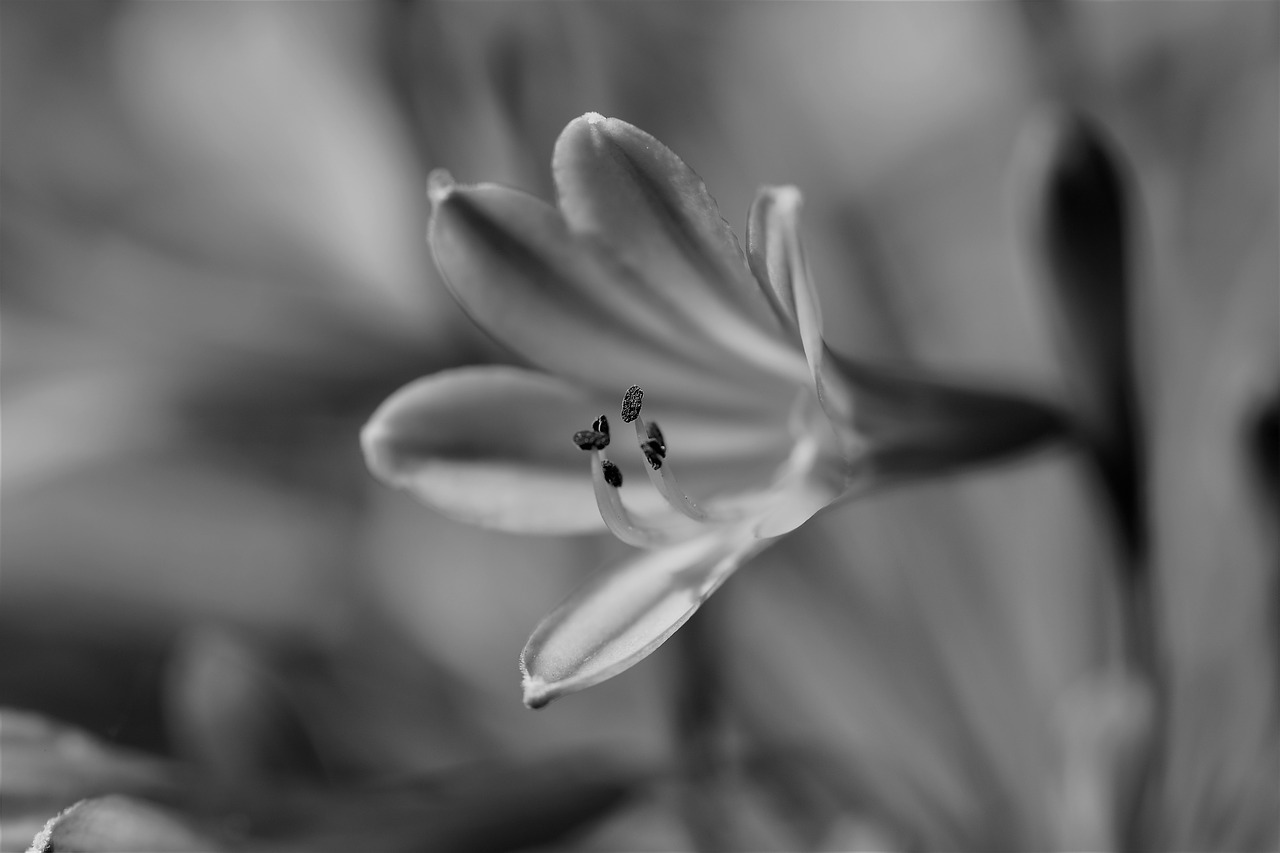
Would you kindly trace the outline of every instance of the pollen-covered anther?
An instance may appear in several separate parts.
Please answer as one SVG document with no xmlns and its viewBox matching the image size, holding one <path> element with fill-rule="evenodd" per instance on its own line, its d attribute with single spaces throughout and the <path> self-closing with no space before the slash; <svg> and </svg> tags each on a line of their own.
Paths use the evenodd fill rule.
<svg viewBox="0 0 1280 853">
<path fill-rule="evenodd" d="M 602 463 L 602 472 L 606 483 L 614 488 L 618 488 L 622 486 L 623 479 L 621 470 L 612 462 L 605 459 Z"/>
<path fill-rule="evenodd" d="M 608 435 L 593 429 L 587 429 L 575 432 L 573 436 L 573 440 L 576 446 L 585 451 L 596 450 L 603 449 L 609 445 L 610 439 Z"/>
<path fill-rule="evenodd" d="M 626 423 L 632 423 L 640 416 L 644 393 L 638 385 L 632 385 L 625 391 L 621 406 L 621 418 Z"/>
</svg>

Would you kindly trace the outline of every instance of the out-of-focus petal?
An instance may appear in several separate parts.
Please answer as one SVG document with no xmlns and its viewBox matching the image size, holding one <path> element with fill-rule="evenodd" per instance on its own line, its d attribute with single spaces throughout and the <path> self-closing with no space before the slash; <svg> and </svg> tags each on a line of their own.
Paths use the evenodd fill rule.
<svg viewBox="0 0 1280 853">
<path fill-rule="evenodd" d="M 33 713 L 7 709 L 0 712 L 0 753 L 3 757 L 3 772 L 0 776 L 0 851 L 22 851 L 47 820 L 79 800 L 117 791 L 144 796 L 175 797 L 180 783 L 174 766 L 157 758 L 113 747 L 79 730 L 52 721 Z"/>
<path fill-rule="evenodd" d="M 188 819 L 159 806 L 126 796 L 114 795 L 97 799 L 81 801 L 50 820 L 32 842 L 30 852 L 65 851 L 72 853 L 212 853 L 226 849 Z"/>
<path fill-rule="evenodd" d="M 559 378 L 514 367 L 488 366 L 444 371 L 410 384 L 385 401 L 362 431 L 361 441 L 369 469 L 385 482 L 408 490 L 429 506 L 456 520 L 517 532 L 570 533 L 603 530 L 582 453 L 573 444 L 570 437 L 600 413 L 591 409 L 590 398 Z"/>
<path fill-rule="evenodd" d="M 643 659 L 674 633 L 745 559 L 763 547 L 765 543 L 742 536 L 707 535 L 672 547 L 644 553 L 601 573 L 579 589 L 536 628 L 521 655 L 525 704 L 536 709 L 561 696 L 591 686 L 618 674 Z"/>
<path fill-rule="evenodd" d="M 773 374 L 795 379 L 800 375 L 798 355 L 787 342 L 780 323 L 753 279 L 742 251 L 701 179 L 673 152 L 651 136 L 624 122 L 590 113 L 569 123 L 557 142 L 553 158 L 553 171 L 560 196 L 560 205 L 571 230 L 597 236 L 634 269 L 643 270 L 646 283 L 683 316 L 696 323 L 702 334 L 741 358 Z"/>
<path fill-rule="evenodd" d="M 435 172 L 430 187 L 434 209 L 429 231 L 433 254 L 453 293 L 473 319 L 502 343 L 547 370 L 600 390 L 618 393 L 634 382 L 642 380 L 651 391 L 669 399 L 715 402 L 718 397 L 739 408 L 761 407 L 771 402 L 768 393 L 753 395 L 744 392 L 759 376 L 729 357 L 653 294 L 649 286 L 596 241 L 570 234 L 557 209 L 529 195 L 497 185 L 456 186 L 445 173 Z"/>
<path fill-rule="evenodd" d="M 213 628 L 192 630 L 180 639 L 169 661 L 166 682 L 166 727 L 174 752 L 218 780 L 234 786 L 237 780 L 252 778 L 275 779 L 324 779 L 326 770 L 305 719 L 282 681 L 274 675 L 260 650 L 239 636 Z"/>
<path fill-rule="evenodd" d="M 1072 687 L 1059 701 L 1055 721 L 1059 727 L 1061 776 L 1051 814 L 1061 850 L 1094 850 L 1117 849 L 1124 835 L 1126 815 L 1126 793 L 1133 790 L 1143 751 L 1151 745 L 1154 698 L 1150 686 L 1128 674 L 1117 672 L 1096 675 Z"/>
</svg>

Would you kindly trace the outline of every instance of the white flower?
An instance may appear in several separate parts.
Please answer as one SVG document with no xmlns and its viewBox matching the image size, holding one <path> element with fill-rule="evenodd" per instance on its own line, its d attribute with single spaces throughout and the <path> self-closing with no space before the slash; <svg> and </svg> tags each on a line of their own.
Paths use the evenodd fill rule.
<svg viewBox="0 0 1280 853">
<path fill-rule="evenodd" d="M 560 207 L 494 184 L 459 186 L 443 171 L 432 174 L 430 243 L 445 280 L 475 322 L 541 370 L 486 365 L 447 371 L 422 379 L 397 392 L 375 413 L 361 438 L 371 471 L 453 518 L 507 530 L 565 534 L 608 529 L 624 542 L 647 549 L 596 577 L 540 624 L 522 654 L 525 702 L 534 707 L 612 676 L 638 662 L 672 634 L 743 561 L 833 502 L 898 476 L 933 472 L 1019 450 L 1059 429 L 1057 414 L 1029 400 L 876 369 L 835 355 L 823 343 L 821 314 L 798 237 L 799 191 L 790 187 L 762 188 L 750 212 L 745 254 L 699 178 L 660 141 L 621 121 L 590 113 L 568 124 L 552 158 Z"/>
</svg>

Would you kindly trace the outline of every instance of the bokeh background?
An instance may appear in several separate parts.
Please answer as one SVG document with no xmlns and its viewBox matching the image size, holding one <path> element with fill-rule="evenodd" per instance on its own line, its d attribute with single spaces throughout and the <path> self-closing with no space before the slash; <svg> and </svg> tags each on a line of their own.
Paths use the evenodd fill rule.
<svg viewBox="0 0 1280 853">
<path fill-rule="evenodd" d="M 1224 802 L 1271 784 L 1254 760 L 1276 754 L 1275 406 L 1280 390 L 1277 159 L 1279 18 L 1276 3 L 679 3 L 7 2 L 0 6 L 0 389 L 3 477 L 0 582 L 0 702 L 82 726 L 112 745 L 169 756 L 224 780 L 454 780 L 459 769 L 555 766 L 551 782 L 522 792 L 558 807 L 619 761 L 653 775 L 624 797 L 548 829 L 485 785 L 466 791 L 461 845 L 625 850 L 854 848 L 912 842 L 913 799 L 941 801 L 958 848 L 1002 837 L 981 815 L 1049 784 L 1069 744 L 1049 719 L 1062 694 L 1115 653 L 1117 550 L 1093 485 L 1070 450 L 1050 452 L 977 474 L 903 487 L 826 515 L 743 570 L 676 639 L 626 675 L 534 714 L 520 705 L 517 656 L 529 632 L 584 576 L 622 548 L 609 540 L 517 537 L 456 525 L 375 482 L 363 468 L 357 431 L 381 400 L 408 380 L 449 366 L 510 358 L 469 324 L 444 290 L 425 245 L 427 171 L 443 165 L 462 181 L 496 180 L 551 198 L 550 151 L 562 126 L 589 109 L 628 120 L 665 141 L 704 178 L 740 237 L 756 186 L 792 182 L 805 192 L 805 237 L 835 346 L 847 353 L 937 367 L 1065 399 L 1071 366 L 1060 360 L 1027 234 L 1027 128 L 1059 104 L 1093 114 L 1125 157 L 1135 211 L 1136 323 L 1163 616 L 1186 696 L 1166 791 L 1191 839 Z M 681 788 L 692 739 L 734 759 Z M 1004 837 L 1030 837 L 1051 818 L 1022 802 Z M 688 724 L 688 680 L 705 679 L 716 710 Z M 10 824 L 0 847 L 23 849 Z"/>
</svg>

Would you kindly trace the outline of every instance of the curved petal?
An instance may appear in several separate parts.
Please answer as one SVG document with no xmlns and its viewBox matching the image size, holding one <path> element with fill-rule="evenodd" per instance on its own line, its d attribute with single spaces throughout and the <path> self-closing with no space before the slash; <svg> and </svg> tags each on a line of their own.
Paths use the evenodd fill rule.
<svg viewBox="0 0 1280 853">
<path fill-rule="evenodd" d="M 774 375 L 797 381 L 803 374 L 799 358 L 748 269 L 743 252 L 700 178 L 673 152 L 651 136 L 624 122 L 590 113 L 570 123 L 558 139 L 553 158 L 553 171 L 565 219 L 573 231 L 598 237 L 633 268 L 641 272 L 649 288 L 673 310 L 694 323 L 703 335 L 718 342 L 727 352 Z"/>
<path fill-rule="evenodd" d="M 738 534 L 732 535 L 711 534 L 673 547 L 643 553 L 599 574 L 576 591 L 535 629 L 521 656 L 525 705 L 536 709 L 565 694 L 575 692 L 615 676 L 645 658 L 678 629 L 740 564 L 768 543 Z"/>
<path fill-rule="evenodd" d="M 711 402 L 744 409 L 760 408 L 759 394 L 750 393 L 759 375 L 725 354 L 650 295 L 643 282 L 596 241 L 570 234 L 558 210 L 531 195 L 496 185 L 457 186 L 443 172 L 435 172 L 430 183 L 433 210 L 428 235 L 435 260 L 452 292 L 475 322 L 503 344 L 548 371 L 609 393 L 619 393 L 639 381 L 667 398 Z"/>
<path fill-rule="evenodd" d="M 503 365 L 452 369 L 419 380 L 401 389 L 382 404 L 362 431 L 361 442 L 369 469 L 386 483 L 409 490 L 421 501 L 451 518 L 514 532 L 572 533 L 603 530 L 583 455 L 569 439 L 596 415 L 589 397 L 564 381 L 536 372 Z"/>
<path fill-rule="evenodd" d="M 787 311 L 788 297 L 818 396 L 848 458 L 857 460 L 864 452 L 879 478 L 930 473 L 985 462 L 1021 451 L 1065 432 L 1067 419 L 1052 405 L 1013 392 L 943 380 L 917 371 L 891 370 L 844 357 L 829 350 L 822 337 L 822 313 L 799 238 L 800 192 L 792 187 L 764 187 L 759 193 L 751 211 L 751 253 L 753 269 L 765 278 L 781 311 Z"/>
<path fill-rule="evenodd" d="M 785 326 L 799 331 L 795 314 L 794 279 L 804 269 L 795 269 L 796 250 L 790 245 L 795 237 L 795 229 L 785 225 L 787 201 L 793 196 L 797 197 L 791 207 L 798 206 L 799 190 L 793 187 L 762 187 L 757 193 L 748 213 L 747 252 L 749 266 L 771 307 Z"/>
<path fill-rule="evenodd" d="M 795 530 L 846 493 L 846 479 L 843 466 L 832 465 L 818 465 L 808 474 L 780 491 L 779 498 L 766 510 L 760 513 L 751 526 L 752 534 L 758 538 L 767 539 L 778 537 Z"/>
<path fill-rule="evenodd" d="M 119 851 L 169 851 L 173 853 L 215 853 L 231 848 L 218 842 L 193 820 L 180 813 L 143 800 L 121 795 L 110 795 L 94 799 L 82 800 L 50 820 L 32 842 L 30 850 L 49 851 L 82 851 L 86 853 L 115 853 Z"/>
<path fill-rule="evenodd" d="M 749 215 L 749 251 L 752 269 L 766 286 L 776 310 L 790 319 L 799 335 L 819 401 L 850 449 L 857 442 L 847 429 L 853 410 L 853 400 L 844 385 L 831 375 L 826 347 L 822 335 L 822 318 L 819 300 L 807 264 L 799 234 L 799 215 L 803 199 L 799 190 L 791 186 L 760 188 Z"/>
<path fill-rule="evenodd" d="M 362 431 L 361 440 L 368 467 L 380 480 L 413 493 L 422 502 L 451 518 L 514 532 L 572 533 L 604 531 L 593 491 L 589 457 L 572 444 L 571 437 L 601 413 L 616 409 L 617 403 L 546 374 L 510 366 L 477 366 L 444 371 L 406 385 L 382 404 Z M 657 408 L 675 459 L 679 459 L 688 488 L 699 498 L 740 491 L 769 481 L 792 443 L 782 424 L 763 418 L 728 419 L 676 404 Z M 667 507 L 660 494 L 649 485 L 643 472 L 644 456 L 625 430 L 615 435 L 610 457 L 623 471 L 627 483 L 621 493 L 629 510 L 647 514 Z"/>
</svg>

